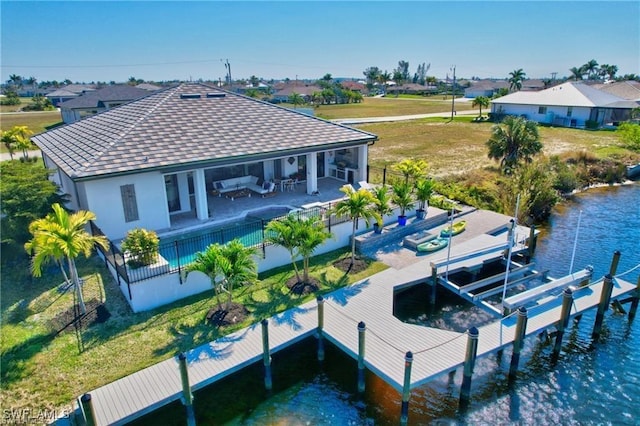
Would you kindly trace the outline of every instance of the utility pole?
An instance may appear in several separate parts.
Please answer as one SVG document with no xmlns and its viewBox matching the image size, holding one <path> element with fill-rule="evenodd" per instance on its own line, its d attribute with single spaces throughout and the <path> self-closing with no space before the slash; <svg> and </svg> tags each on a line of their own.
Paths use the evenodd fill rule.
<svg viewBox="0 0 640 426">
<path fill-rule="evenodd" d="M 232 79 L 231 78 L 231 67 L 229 62 L 227 58 L 225 63 L 224 61 L 225 70 L 226 68 L 227 72 L 226 79 L 228 85 L 231 86 Z M 222 59 L 221 60 L 222 62 Z"/>
<path fill-rule="evenodd" d="M 455 87 L 456 77 L 455 75 L 456 67 L 455 64 L 452 68 L 453 72 L 452 94 L 452 104 L 451 117 L 451 121 L 453 121 L 455 113 Z"/>
</svg>

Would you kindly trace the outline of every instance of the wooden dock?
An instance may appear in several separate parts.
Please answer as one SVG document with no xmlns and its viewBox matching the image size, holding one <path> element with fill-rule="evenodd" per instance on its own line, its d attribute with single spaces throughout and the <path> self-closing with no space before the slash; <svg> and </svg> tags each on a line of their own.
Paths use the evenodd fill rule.
<svg viewBox="0 0 640 426">
<path fill-rule="evenodd" d="M 400 269 L 390 268 L 357 283 L 325 295 L 323 336 L 354 358 L 358 358 L 358 323 L 362 321 L 366 324 L 365 366 L 401 393 L 403 386 L 405 352 L 412 351 L 414 358 L 410 387 L 414 388 L 463 365 L 467 341 L 466 334 L 404 323 L 393 316 L 394 293 L 401 288 L 427 281 L 431 276 L 431 262 L 443 254 L 437 253 L 421 257 L 415 263 Z M 174 357 L 89 392 L 97 425 L 125 424 L 182 397 L 182 390 L 178 359 Z M 200 389 L 262 359 L 262 326 L 259 323 L 186 352 L 191 390 Z M 270 318 L 268 322 L 270 349 L 273 353 L 317 333 L 318 319 L 317 301 L 311 301 Z M 512 315 L 479 328 L 478 357 L 497 351 L 513 342 L 515 330 L 516 318 Z M 556 297 L 530 310 L 526 335 L 535 334 L 554 325 L 560 319 L 561 299 Z M 466 241 L 453 245 L 450 255 L 463 257 L 466 252 L 502 244 L 506 238 L 482 234 L 475 237 L 469 234 Z M 602 281 L 574 291 L 574 302 L 571 315 L 576 315 L 596 306 L 600 297 Z M 616 279 L 611 300 L 635 290 L 635 285 Z M 498 251 L 481 256 L 497 255 Z"/>
</svg>

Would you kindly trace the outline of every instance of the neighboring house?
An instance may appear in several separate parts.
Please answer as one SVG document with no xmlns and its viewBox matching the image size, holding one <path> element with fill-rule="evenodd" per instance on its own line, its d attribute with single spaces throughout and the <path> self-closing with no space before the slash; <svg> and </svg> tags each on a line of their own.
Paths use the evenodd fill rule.
<svg viewBox="0 0 640 426">
<path fill-rule="evenodd" d="M 367 89 L 366 84 L 356 81 L 341 81 L 340 84 L 344 89 L 346 89 L 366 95 L 367 93 Z"/>
<path fill-rule="evenodd" d="M 599 126 L 614 124 L 629 119 L 631 110 L 639 104 L 599 90 L 586 84 L 574 82 L 568 82 L 547 89 L 535 92 L 519 91 L 493 100 L 491 110 L 492 114 L 501 114 L 523 116 L 530 120 L 546 124 L 569 127 L 586 127 L 588 120 Z"/>
<path fill-rule="evenodd" d="M 400 85 L 395 84 L 387 88 L 387 95 L 407 94 L 424 95 L 437 92 L 437 87 L 433 86 L 424 85 L 413 83 L 405 83 Z"/>
<path fill-rule="evenodd" d="M 97 215 L 96 224 L 112 241 L 124 237 L 128 230 L 139 227 L 157 231 L 171 229 L 173 218 L 183 214 L 190 214 L 202 222 L 215 220 L 219 193 L 233 182 L 235 188 L 245 178 L 253 185 L 295 175 L 301 178 L 308 194 L 318 194 L 318 178 L 331 177 L 348 182 L 359 182 L 367 179 L 368 146 L 378 139 L 375 135 L 219 89 L 205 84 L 185 83 L 155 93 L 72 124 L 62 126 L 31 138 L 41 150 L 45 165 L 57 171 L 51 176 L 70 197 L 69 208 L 89 210 Z"/>
<path fill-rule="evenodd" d="M 602 91 L 619 97 L 624 99 L 636 101 L 640 101 L 640 82 L 632 80 L 626 81 L 614 82 L 603 84 L 597 84 L 590 86 Z"/>
<path fill-rule="evenodd" d="M 60 103 L 73 99 L 77 97 L 86 92 L 95 90 L 95 85 L 91 85 L 69 84 L 71 85 L 64 86 L 49 92 L 45 95 L 51 102 L 53 106 L 58 107 Z"/>
<path fill-rule="evenodd" d="M 162 89 L 162 88 L 163 87 L 148 83 L 142 83 L 135 86 L 137 88 L 146 90 L 151 92 L 156 91 Z"/>
<path fill-rule="evenodd" d="M 481 96 L 485 97 L 490 98 L 496 94 L 499 90 L 504 88 L 509 89 L 509 82 L 502 80 L 498 81 L 488 80 L 481 80 L 479 81 L 472 81 L 471 86 L 466 88 L 464 92 L 464 97 L 474 99 Z"/>
<path fill-rule="evenodd" d="M 63 102 L 58 105 L 60 109 L 63 122 L 67 124 L 71 124 L 84 118 L 105 111 L 123 104 L 150 94 L 151 92 L 147 90 L 127 85 L 110 85 L 98 90 L 87 92 L 70 100 Z"/>
<path fill-rule="evenodd" d="M 272 96 L 272 101 L 276 103 L 289 102 L 289 97 L 294 93 L 301 95 L 305 102 L 310 102 L 313 94 L 316 92 L 321 92 L 322 88 L 314 84 L 310 84 L 298 82 L 290 82 L 290 83 L 281 85 Z"/>
</svg>

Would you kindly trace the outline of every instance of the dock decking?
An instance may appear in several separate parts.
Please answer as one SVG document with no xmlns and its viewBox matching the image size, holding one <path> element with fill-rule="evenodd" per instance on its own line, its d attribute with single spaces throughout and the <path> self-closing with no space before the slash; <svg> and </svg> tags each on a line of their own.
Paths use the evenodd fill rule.
<svg viewBox="0 0 640 426">
<path fill-rule="evenodd" d="M 398 390 L 402 391 L 405 352 L 410 351 L 414 354 L 411 382 L 412 389 L 463 365 L 467 334 L 403 323 L 393 316 L 394 291 L 419 282 L 426 282 L 431 276 L 431 261 L 443 255 L 439 253 L 418 257 L 416 262 L 400 269 L 390 268 L 357 283 L 325 295 L 324 323 L 323 336 L 355 359 L 358 355 L 358 323 L 362 321 L 366 324 L 365 366 Z M 97 424 L 102 425 L 127 423 L 168 403 L 180 399 L 182 388 L 177 357 L 174 357 L 89 392 Z M 244 329 L 186 352 L 191 386 L 193 390 L 199 389 L 262 359 L 262 326 L 258 323 Z M 271 354 L 316 333 L 318 322 L 317 301 L 312 301 L 269 318 L 269 338 Z M 508 345 L 513 341 L 516 321 L 515 316 L 510 316 L 479 328 L 478 356 L 486 355 Z M 560 319 L 561 300 L 557 298 L 530 309 L 526 335 L 532 335 L 553 325 Z M 450 256 L 463 256 L 474 249 L 495 245 L 505 241 L 506 237 L 495 237 L 483 234 L 474 236 L 467 230 L 466 240 L 457 244 L 455 236 Z M 574 291 L 574 303 L 571 315 L 576 315 L 597 305 L 602 285 L 601 281 Z M 635 289 L 635 285 L 616 279 L 612 296 L 612 300 Z"/>
</svg>

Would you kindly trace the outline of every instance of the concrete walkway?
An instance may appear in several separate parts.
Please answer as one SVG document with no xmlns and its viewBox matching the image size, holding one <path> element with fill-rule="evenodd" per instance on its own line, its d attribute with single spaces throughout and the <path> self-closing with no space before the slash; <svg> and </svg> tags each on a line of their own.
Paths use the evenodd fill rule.
<svg viewBox="0 0 640 426">
<path fill-rule="evenodd" d="M 374 117 L 354 118 L 336 119 L 331 121 L 339 124 L 350 125 L 354 124 L 373 123 L 414 120 L 423 118 L 442 117 L 450 117 L 451 111 L 443 112 L 412 115 L 394 116 Z M 476 110 L 457 111 L 455 115 L 478 115 L 478 111 Z"/>
</svg>

